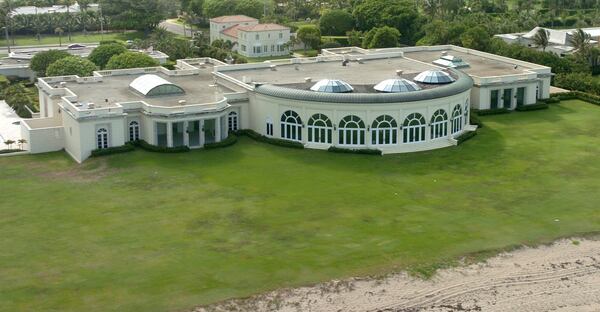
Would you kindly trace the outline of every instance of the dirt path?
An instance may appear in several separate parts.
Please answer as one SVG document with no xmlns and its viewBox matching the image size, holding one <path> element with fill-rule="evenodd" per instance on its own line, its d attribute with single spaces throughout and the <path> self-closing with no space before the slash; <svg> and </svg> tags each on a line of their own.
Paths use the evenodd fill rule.
<svg viewBox="0 0 600 312">
<path fill-rule="evenodd" d="M 561 240 L 552 245 L 535 248 L 524 248 L 513 252 L 501 254 L 483 263 L 440 271 L 433 279 L 425 281 L 402 274 L 396 274 L 380 279 L 353 279 L 342 281 L 334 281 L 310 287 L 281 290 L 243 300 L 233 300 L 206 307 L 196 308 L 195 312 L 223 311 L 306 312 L 324 311 L 347 312 L 353 311 L 370 312 L 380 311 L 399 312 L 507 311 L 600 312 L 600 241 L 582 240 L 577 244 L 570 240 Z"/>
</svg>

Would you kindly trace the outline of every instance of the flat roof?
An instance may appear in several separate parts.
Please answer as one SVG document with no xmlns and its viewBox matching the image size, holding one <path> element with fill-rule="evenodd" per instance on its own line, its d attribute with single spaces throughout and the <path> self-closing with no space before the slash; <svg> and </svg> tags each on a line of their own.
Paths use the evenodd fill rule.
<svg viewBox="0 0 600 312">
<path fill-rule="evenodd" d="M 342 66 L 342 61 L 330 61 L 295 64 L 276 64 L 276 71 L 273 71 L 269 68 L 257 68 L 230 70 L 223 71 L 222 73 L 241 81 L 269 84 L 278 85 L 285 85 L 291 88 L 304 89 L 305 78 L 310 77 L 314 83 L 322 79 L 333 79 L 342 80 L 352 85 L 374 85 L 384 80 L 398 77 L 396 70 L 402 70 L 404 75 L 411 79 L 415 74 L 428 70 L 441 69 L 431 64 L 426 64 L 413 60 L 398 56 L 388 58 L 363 60 L 363 64 L 353 61 L 346 66 Z"/>
<path fill-rule="evenodd" d="M 67 82 L 65 86 L 78 96 L 78 102 L 84 104 L 93 103 L 98 107 L 105 106 L 105 99 L 109 99 L 109 106 L 113 106 L 115 103 L 126 102 L 144 101 L 150 105 L 170 107 L 182 106 L 178 101 L 185 100 L 187 105 L 209 103 L 217 102 L 223 98 L 223 93 L 228 93 L 233 91 L 221 85 L 214 87 L 214 76 L 211 74 L 212 70 L 212 66 L 206 66 L 206 69 L 196 75 L 178 76 L 169 76 L 162 73 L 151 73 L 184 89 L 185 94 L 172 95 L 153 97 L 146 97 L 131 90 L 129 86 L 132 81 L 145 74 L 111 76 L 103 77 L 103 82 L 87 83 Z"/>
<path fill-rule="evenodd" d="M 428 51 L 423 51 L 405 52 L 404 56 L 408 58 L 417 60 L 428 63 L 431 63 L 441 57 L 443 52 L 447 52 L 448 55 L 459 57 L 469 64 L 469 67 L 460 68 L 460 70 L 470 75 L 481 77 L 502 76 L 506 75 L 523 74 L 528 72 L 528 70 L 546 68 L 535 64 L 525 65 L 522 62 L 518 61 L 518 66 L 514 63 L 497 59 L 486 57 L 483 53 L 479 52 L 475 54 L 467 53 L 453 49 L 442 49 L 444 50 Z"/>
</svg>

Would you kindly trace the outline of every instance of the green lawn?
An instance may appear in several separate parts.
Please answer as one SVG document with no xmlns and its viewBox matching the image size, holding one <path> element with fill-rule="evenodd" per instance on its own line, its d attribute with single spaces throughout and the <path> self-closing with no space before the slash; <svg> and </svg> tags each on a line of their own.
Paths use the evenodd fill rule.
<svg viewBox="0 0 600 312">
<path fill-rule="evenodd" d="M 291 55 L 284 55 L 282 56 L 278 56 L 258 57 L 247 57 L 248 62 L 251 63 L 257 63 L 266 61 L 270 60 L 287 59 L 293 58 L 293 56 Z"/>
<path fill-rule="evenodd" d="M 67 45 L 71 43 L 96 43 L 105 40 L 131 40 L 141 38 L 144 36 L 143 32 L 130 32 L 124 33 L 121 32 L 117 33 L 106 33 L 102 35 L 98 33 L 88 33 L 86 36 L 81 33 L 74 33 L 71 38 L 71 41 L 68 40 L 68 37 L 65 33 L 62 37 L 62 41 L 63 45 Z M 24 35 L 15 36 L 15 45 L 20 46 L 42 45 L 59 44 L 59 36 L 56 35 L 45 34 L 41 36 L 41 40 L 39 42 L 35 35 L 22 36 Z M 2 39 L 0 42 L 0 47 L 6 46 L 6 40 Z"/>
<path fill-rule="evenodd" d="M 458 147 L 429 152 L 379 157 L 339 154 L 310 150 L 296 150 L 267 145 L 242 138 L 238 144 L 226 149 L 176 154 L 153 154 L 141 151 L 90 160 L 79 166 L 62 153 L 0 159 L 0 311 L 181 311 L 197 305 L 287 286 L 295 286 L 355 275 L 378 274 L 400 269 L 423 270 L 445 264 L 464 255 L 522 244 L 545 243 L 559 237 L 600 231 L 600 143 L 600 107 L 572 100 L 546 110 L 484 117 L 485 126 L 478 136 Z"/>
</svg>

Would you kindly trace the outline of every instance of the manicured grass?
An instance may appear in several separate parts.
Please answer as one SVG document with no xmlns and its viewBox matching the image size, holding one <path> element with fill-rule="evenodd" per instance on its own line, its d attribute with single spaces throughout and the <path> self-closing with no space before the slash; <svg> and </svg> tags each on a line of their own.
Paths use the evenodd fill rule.
<svg viewBox="0 0 600 312">
<path fill-rule="evenodd" d="M 73 33 L 70 42 L 66 33 L 62 37 L 62 42 L 65 46 L 71 43 L 96 43 L 105 40 L 131 40 L 145 37 L 144 36 L 143 32 L 129 32 L 125 33 L 120 32 L 116 33 L 106 33 L 102 35 L 98 33 L 88 33 L 86 36 L 81 33 Z M 59 36 L 57 35 L 43 34 L 40 41 L 38 41 L 35 35 L 24 36 L 20 35 L 15 37 L 15 45 L 20 46 L 42 45 L 59 44 Z M 0 47 L 6 46 L 6 40 L 0 40 Z"/>
<path fill-rule="evenodd" d="M 277 56 L 259 57 L 248 57 L 247 59 L 249 63 L 255 63 L 262 62 L 270 60 L 287 59 L 293 58 L 293 56 L 291 55 L 284 55 L 282 56 Z"/>
<path fill-rule="evenodd" d="M 426 272 L 432 267 L 449 264 L 464 255 L 521 244 L 543 243 L 561 237 L 600 230 L 600 163 L 599 107 L 574 100 L 540 111 L 481 117 L 486 125 L 475 138 L 458 147 L 415 154 L 379 156 L 342 155 L 322 151 L 289 149 L 258 143 L 245 138 L 230 148 L 181 154 L 155 154 L 140 151 L 90 160 L 79 166 L 62 153 L 0 159 L 0 311 L 181 311 L 197 305 L 287 286 L 294 286 L 355 275 L 377 274 L 403 269 Z"/>
</svg>

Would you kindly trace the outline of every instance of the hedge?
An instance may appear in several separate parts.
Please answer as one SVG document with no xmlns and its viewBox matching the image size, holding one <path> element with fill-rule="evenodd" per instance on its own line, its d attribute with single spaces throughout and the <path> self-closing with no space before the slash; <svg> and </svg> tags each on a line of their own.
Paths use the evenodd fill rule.
<svg viewBox="0 0 600 312">
<path fill-rule="evenodd" d="M 249 137 L 257 141 L 279 146 L 291 148 L 304 149 L 304 145 L 300 142 L 284 140 L 283 139 L 271 138 L 260 134 L 252 130 L 248 129 L 239 130 L 235 133 L 238 135 L 244 135 Z"/>
<path fill-rule="evenodd" d="M 132 144 L 142 149 L 150 152 L 167 153 L 178 153 L 189 152 L 190 148 L 186 146 L 170 147 L 163 147 L 152 145 L 143 140 L 137 140 L 139 141 L 134 141 Z"/>
<path fill-rule="evenodd" d="M 475 125 L 479 127 L 479 128 L 484 127 L 484 124 L 476 114 L 470 114 L 470 119 L 469 123 L 472 125 Z"/>
<path fill-rule="evenodd" d="M 561 100 L 570 100 L 577 99 L 591 103 L 596 105 L 600 105 L 600 96 L 578 91 L 571 91 L 573 92 L 557 94 L 559 95 L 556 96 Z"/>
<path fill-rule="evenodd" d="M 511 113 L 509 112 L 511 111 L 506 108 L 498 108 L 496 109 L 477 110 L 473 110 L 473 112 L 479 116 L 492 115 L 504 114 Z"/>
<path fill-rule="evenodd" d="M 235 133 L 230 133 L 228 137 L 220 142 L 210 143 L 204 145 L 205 150 L 206 149 L 211 149 L 222 148 L 226 147 L 231 146 L 237 143 L 238 139 L 237 135 L 233 134 Z"/>
<path fill-rule="evenodd" d="M 130 152 L 135 150 L 135 146 L 131 143 L 127 143 L 127 144 L 120 146 L 94 150 L 91 152 L 91 156 L 94 157 L 104 156 L 123 153 Z"/>
<path fill-rule="evenodd" d="M 460 136 L 456 138 L 457 142 L 457 145 L 461 145 L 461 144 L 477 135 L 477 131 L 469 131 L 460 135 Z"/>
<path fill-rule="evenodd" d="M 357 154 L 372 155 L 376 155 L 380 156 L 383 154 L 381 150 L 375 149 L 352 149 L 342 148 L 331 146 L 328 150 L 329 152 L 338 153 L 346 153 Z"/>
<path fill-rule="evenodd" d="M 518 111 L 531 111 L 547 109 L 549 108 L 549 106 L 547 102 L 540 102 L 542 101 L 538 102 L 538 103 L 530 105 L 519 106 L 515 109 Z"/>
<path fill-rule="evenodd" d="M 0 154 L 6 154 L 19 152 L 23 152 L 25 150 L 15 149 L 2 149 L 1 151 L 0 149 Z"/>
</svg>

